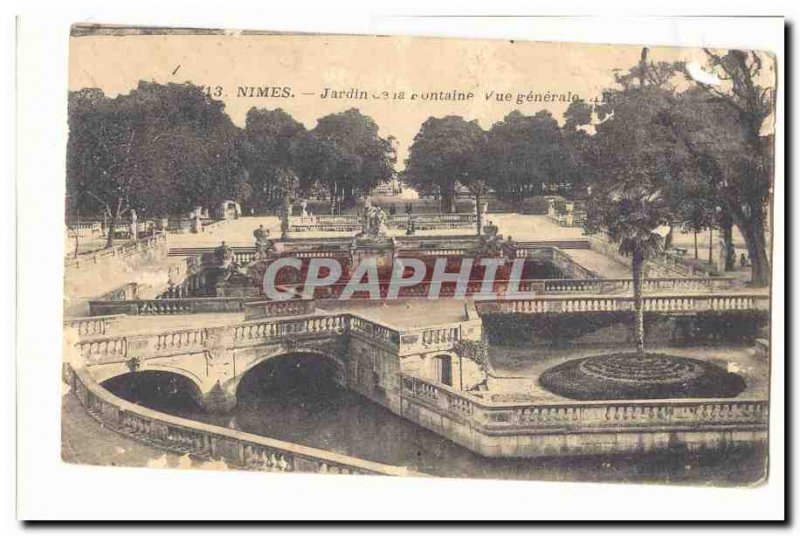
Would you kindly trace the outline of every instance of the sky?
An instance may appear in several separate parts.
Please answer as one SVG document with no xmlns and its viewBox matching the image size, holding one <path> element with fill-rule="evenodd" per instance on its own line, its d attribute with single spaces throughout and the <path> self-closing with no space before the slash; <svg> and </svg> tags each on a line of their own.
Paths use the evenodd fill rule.
<svg viewBox="0 0 800 536">
<path fill-rule="evenodd" d="M 207 87 L 225 103 L 226 110 L 236 125 L 243 126 L 249 108 L 284 109 L 310 129 L 319 117 L 355 107 L 376 121 L 381 136 L 393 136 L 397 139 L 398 169 L 402 169 L 408 148 L 422 123 L 430 116 L 460 115 L 468 120 L 476 119 L 486 129 L 515 109 L 529 115 L 547 109 L 561 122 L 570 98 L 592 99 L 601 96 L 604 88 L 613 87 L 615 69 L 626 70 L 638 62 L 642 47 L 632 46 L 408 37 L 262 34 L 251 35 L 234 33 L 211 35 L 92 35 L 71 38 L 69 84 L 71 91 L 87 87 L 101 88 L 110 97 L 129 92 L 142 80 L 163 83 L 192 83 Z M 702 66 L 706 57 L 701 49 L 651 48 L 650 56 L 653 61 L 688 61 Z M 474 94 L 470 100 L 442 101 L 424 100 L 423 94 L 454 91 Z M 369 99 L 322 97 L 334 91 L 345 93 L 353 88 L 354 93 L 367 92 Z M 249 96 L 251 87 L 279 88 L 270 96 Z M 540 101 L 526 100 L 538 93 Z M 402 91 L 405 99 L 394 99 Z"/>
</svg>

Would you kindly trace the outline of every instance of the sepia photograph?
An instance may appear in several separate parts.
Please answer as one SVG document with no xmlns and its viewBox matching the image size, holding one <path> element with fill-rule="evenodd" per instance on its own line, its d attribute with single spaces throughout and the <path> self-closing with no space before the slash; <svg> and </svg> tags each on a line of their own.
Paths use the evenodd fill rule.
<svg viewBox="0 0 800 536">
<path fill-rule="evenodd" d="M 748 486 L 768 479 L 771 243 L 776 64 L 770 51 L 428 38 L 178 30 L 77 24 L 70 38 L 64 246 L 62 460 L 74 464 L 404 476 Z"/>
</svg>

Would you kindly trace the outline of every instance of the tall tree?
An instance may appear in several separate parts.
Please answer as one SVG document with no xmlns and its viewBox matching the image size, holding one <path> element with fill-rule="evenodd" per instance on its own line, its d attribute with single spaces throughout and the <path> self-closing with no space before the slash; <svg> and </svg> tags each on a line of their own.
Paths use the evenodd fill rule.
<svg viewBox="0 0 800 536">
<path fill-rule="evenodd" d="M 707 177 L 700 173 L 684 175 L 683 180 L 675 180 L 669 187 L 670 203 L 674 210 L 674 221 L 680 225 L 683 229 L 694 234 L 694 258 L 699 259 L 697 234 L 705 230 L 711 230 L 716 225 L 718 217 L 717 203 L 715 193 Z"/>
<path fill-rule="evenodd" d="M 406 161 L 405 180 L 420 192 L 429 194 L 434 193 L 439 195 L 443 204 L 443 209 L 447 212 L 455 212 L 455 201 L 456 185 L 460 182 L 465 185 L 474 169 L 474 149 L 484 136 L 484 132 L 476 121 L 467 121 L 459 116 L 448 116 L 441 118 L 428 118 L 422 125 L 409 150 L 409 155 Z"/>
<path fill-rule="evenodd" d="M 382 138 L 377 125 L 371 118 L 362 114 L 356 109 L 350 109 L 344 112 L 333 114 L 320 118 L 316 127 L 298 143 L 296 156 L 302 187 L 315 184 L 328 193 L 331 205 L 331 213 L 335 213 L 343 203 L 354 203 L 357 198 L 370 192 L 374 187 L 391 178 L 396 158 L 392 137 Z"/>
<path fill-rule="evenodd" d="M 597 156 L 595 152 L 595 146 L 593 137 L 584 127 L 591 125 L 593 120 L 593 109 L 591 105 L 583 101 L 572 101 L 564 114 L 564 124 L 561 130 L 564 143 L 566 147 L 567 161 L 565 173 L 571 185 L 571 197 L 581 197 L 587 194 L 587 187 L 595 182 L 597 168 L 596 164 Z"/>
<path fill-rule="evenodd" d="M 283 193 L 280 184 L 279 177 L 284 170 L 296 168 L 297 147 L 306 132 L 305 127 L 282 109 L 269 110 L 252 107 L 247 113 L 244 134 L 246 142 L 246 162 L 253 193 L 250 202 L 264 208 L 273 208 L 283 202 Z"/>
<path fill-rule="evenodd" d="M 71 197 L 77 201 L 73 208 L 85 214 L 104 214 L 110 219 L 108 245 L 112 245 L 114 225 L 134 209 L 141 215 L 163 215 L 189 209 L 197 204 L 210 207 L 226 199 L 244 200 L 249 194 L 246 171 L 242 163 L 240 131 L 225 113 L 222 102 L 211 100 L 199 87 L 188 84 L 161 84 L 142 82 L 130 93 L 109 99 L 97 91 L 85 90 L 71 94 L 69 104 L 69 132 L 67 163 L 67 186 Z"/>
<path fill-rule="evenodd" d="M 560 187 L 575 180 L 574 167 L 570 158 L 570 154 L 557 122 L 548 111 L 541 111 L 532 116 L 526 116 L 518 111 L 513 111 L 500 122 L 494 124 L 489 132 L 489 147 L 495 164 L 496 172 L 493 176 L 492 185 L 500 197 L 508 199 L 518 199 L 541 194 L 546 184 Z"/>
<path fill-rule="evenodd" d="M 668 122 L 673 126 L 676 137 L 682 141 L 713 180 L 723 210 L 729 215 L 744 237 L 752 265 L 751 283 L 757 286 L 769 285 L 770 265 L 766 241 L 767 217 L 773 176 L 774 142 L 771 121 L 774 111 L 774 76 L 765 71 L 765 67 L 774 69 L 774 60 L 769 60 L 767 66 L 760 53 L 731 50 L 723 55 L 707 50 L 708 63 L 707 70 L 719 78 L 719 84 L 713 84 L 702 77 L 694 76 L 689 66 L 683 66 L 687 77 L 697 87 L 697 91 L 686 91 L 681 96 L 681 104 Z"/>
<path fill-rule="evenodd" d="M 109 224 L 107 247 L 113 246 L 115 223 L 132 207 L 131 197 L 144 185 L 144 176 L 137 172 L 136 157 L 140 152 L 136 146 L 143 142 L 136 134 L 140 129 L 134 116 L 118 102 L 109 99 L 99 90 L 92 89 L 70 93 L 68 106 L 69 122 L 69 135 L 67 149 L 67 191 L 74 203 L 72 209 L 81 214 L 104 214 Z"/>
</svg>

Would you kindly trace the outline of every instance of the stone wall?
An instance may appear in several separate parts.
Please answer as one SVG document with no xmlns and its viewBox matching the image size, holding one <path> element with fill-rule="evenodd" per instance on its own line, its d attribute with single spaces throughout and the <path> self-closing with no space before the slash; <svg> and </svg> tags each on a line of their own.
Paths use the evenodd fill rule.
<svg viewBox="0 0 800 536">
<path fill-rule="evenodd" d="M 205 459 L 222 460 L 236 468 L 276 472 L 305 472 L 347 474 L 373 474 L 396 476 L 413 474 L 405 468 L 376 463 L 331 452 L 290 443 L 226 428 L 177 417 L 139 406 L 115 396 L 96 383 L 92 377 L 83 370 L 64 365 L 64 379 L 80 402 L 95 419 L 103 426 L 166 451 L 197 456 Z"/>
<path fill-rule="evenodd" d="M 767 401 L 718 399 L 675 401 L 622 401 L 517 405 L 482 402 L 480 398 L 404 375 L 400 415 L 481 455 L 491 457 L 526 457 L 642 453 L 676 448 L 701 449 L 705 448 L 722 449 L 741 443 L 766 442 L 768 416 Z"/>
<path fill-rule="evenodd" d="M 643 277 L 648 278 L 662 278 L 685 277 L 706 277 L 712 275 L 709 271 L 701 269 L 687 264 L 674 255 L 662 255 L 660 258 L 651 260 L 645 264 Z M 630 258 L 620 254 L 618 245 L 612 242 L 603 234 L 596 234 L 587 236 L 591 249 L 615 260 L 630 267 L 632 261 Z"/>
</svg>

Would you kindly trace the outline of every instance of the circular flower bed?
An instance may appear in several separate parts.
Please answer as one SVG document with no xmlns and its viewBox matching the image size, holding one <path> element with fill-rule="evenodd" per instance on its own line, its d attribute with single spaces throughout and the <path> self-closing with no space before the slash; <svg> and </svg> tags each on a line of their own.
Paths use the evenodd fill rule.
<svg viewBox="0 0 800 536">
<path fill-rule="evenodd" d="M 553 393 L 576 400 L 615 400 L 638 399 L 694 398 L 725 398 L 734 397 L 745 389 L 746 385 L 741 377 L 713 364 L 700 360 L 663 354 L 651 354 L 619 353 L 570 360 L 546 370 L 539 378 L 539 384 Z"/>
</svg>

